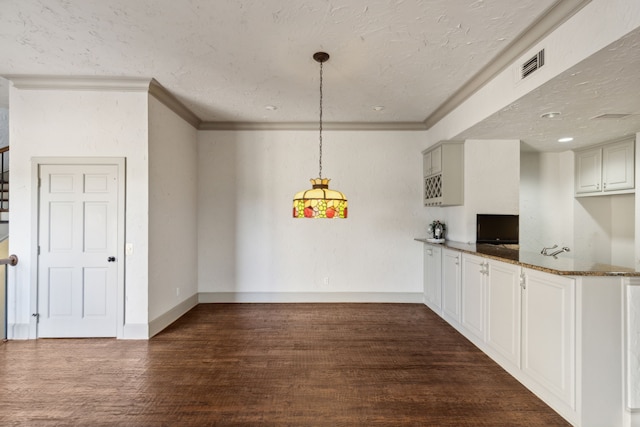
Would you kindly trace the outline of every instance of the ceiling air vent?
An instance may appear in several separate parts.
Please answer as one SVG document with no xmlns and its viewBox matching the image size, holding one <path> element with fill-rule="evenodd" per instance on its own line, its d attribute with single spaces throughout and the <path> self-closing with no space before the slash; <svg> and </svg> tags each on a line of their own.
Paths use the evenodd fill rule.
<svg viewBox="0 0 640 427">
<path fill-rule="evenodd" d="M 524 62 L 521 67 L 521 79 L 524 79 L 543 66 L 545 62 L 544 55 L 544 48 L 536 54 L 531 58 Z"/>
<path fill-rule="evenodd" d="M 606 113 L 591 118 L 592 120 L 595 119 L 622 119 L 630 116 L 632 114 L 626 113 Z"/>
</svg>

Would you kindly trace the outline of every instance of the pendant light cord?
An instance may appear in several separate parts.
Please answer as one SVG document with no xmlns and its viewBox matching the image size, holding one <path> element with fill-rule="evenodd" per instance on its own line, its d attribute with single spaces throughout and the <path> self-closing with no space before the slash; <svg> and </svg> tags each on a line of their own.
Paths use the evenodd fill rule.
<svg viewBox="0 0 640 427">
<path fill-rule="evenodd" d="M 322 178 L 322 142 L 323 119 L 323 62 L 320 62 L 320 103 L 319 126 L 319 178 Z"/>
</svg>

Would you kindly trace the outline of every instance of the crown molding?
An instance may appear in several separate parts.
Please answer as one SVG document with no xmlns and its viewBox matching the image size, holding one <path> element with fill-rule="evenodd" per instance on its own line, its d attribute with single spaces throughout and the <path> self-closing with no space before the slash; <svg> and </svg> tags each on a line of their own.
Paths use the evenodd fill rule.
<svg viewBox="0 0 640 427">
<path fill-rule="evenodd" d="M 159 83 L 156 79 L 152 79 L 148 87 L 149 93 L 152 96 L 176 114 L 195 128 L 200 129 L 203 121 L 187 107 L 170 92 Z"/>
<path fill-rule="evenodd" d="M 509 66 L 529 49 L 546 36 L 556 29 L 588 4 L 592 0 L 559 0 L 543 15 L 528 27 L 485 67 L 468 81 L 424 120 L 425 128 L 429 129 L 470 97 L 477 91 Z"/>
<path fill-rule="evenodd" d="M 112 77 L 80 76 L 21 75 L 4 75 L 3 77 L 11 81 L 14 87 L 21 89 L 56 90 L 98 90 L 102 91 L 107 90 L 120 91 L 143 92 L 148 91 L 152 78 Z"/>
<path fill-rule="evenodd" d="M 200 130 L 249 130 L 253 131 L 274 130 L 318 130 L 319 125 L 318 122 L 235 122 L 209 121 L 207 122 L 202 122 L 198 128 Z M 425 122 L 323 122 L 323 130 L 332 130 L 353 131 L 357 130 L 368 131 L 407 131 L 426 130 Z"/>
</svg>

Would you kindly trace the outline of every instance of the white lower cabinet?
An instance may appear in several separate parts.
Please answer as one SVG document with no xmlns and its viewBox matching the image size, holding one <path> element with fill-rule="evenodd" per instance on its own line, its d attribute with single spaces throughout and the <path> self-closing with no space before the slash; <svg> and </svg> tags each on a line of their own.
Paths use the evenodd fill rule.
<svg viewBox="0 0 640 427">
<path fill-rule="evenodd" d="M 487 259 L 464 253 L 462 257 L 461 270 L 462 274 L 461 291 L 461 326 L 479 339 L 484 340 L 484 329 L 485 306 L 484 302 L 485 286 L 485 282 L 488 266 Z"/>
<path fill-rule="evenodd" d="M 441 269 L 434 268 L 433 280 L 439 273 L 441 280 L 441 314 L 444 319 L 573 425 L 584 427 L 614 426 L 635 427 L 632 414 L 624 409 L 625 400 L 623 342 L 624 282 L 620 277 L 577 276 L 573 277 L 548 273 L 514 264 L 445 248 L 441 254 Z M 627 384 L 627 396 L 633 396 L 634 384 Z"/>
<path fill-rule="evenodd" d="M 428 244 L 424 244 L 424 303 L 440 315 L 442 308 L 442 277 L 441 273 L 442 265 L 442 248 L 438 246 Z"/>
<path fill-rule="evenodd" d="M 518 368 L 520 367 L 521 319 L 521 274 L 522 270 L 521 266 L 490 260 L 488 268 L 488 273 L 486 281 L 486 343 L 506 362 Z"/>
<path fill-rule="evenodd" d="M 442 307 L 443 317 L 448 321 L 456 326 L 460 323 L 461 317 L 461 303 L 460 299 L 461 287 L 461 253 L 453 250 L 444 249 L 442 257 L 442 290 L 443 302 Z"/>
<path fill-rule="evenodd" d="M 575 409 L 576 342 L 575 308 L 576 304 L 575 288 L 575 279 L 541 272 L 525 268 L 522 295 L 522 372 L 542 386 L 546 390 L 552 393 L 569 406 Z"/>
<path fill-rule="evenodd" d="M 521 325 L 520 321 L 521 307 L 521 267 L 516 265 L 467 254 L 462 254 L 462 283 L 461 302 L 462 308 L 461 325 L 467 330 L 489 347 L 492 356 L 499 358 L 501 362 L 508 363 L 519 368 L 520 364 L 520 341 Z"/>
</svg>

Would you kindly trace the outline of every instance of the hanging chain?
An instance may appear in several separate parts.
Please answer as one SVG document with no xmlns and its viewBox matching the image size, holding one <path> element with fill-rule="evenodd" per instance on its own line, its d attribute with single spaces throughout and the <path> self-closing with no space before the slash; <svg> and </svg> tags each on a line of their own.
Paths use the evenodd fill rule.
<svg viewBox="0 0 640 427">
<path fill-rule="evenodd" d="M 319 126 L 319 178 L 322 178 L 322 145 L 323 115 L 323 62 L 320 62 L 320 103 Z"/>
</svg>

